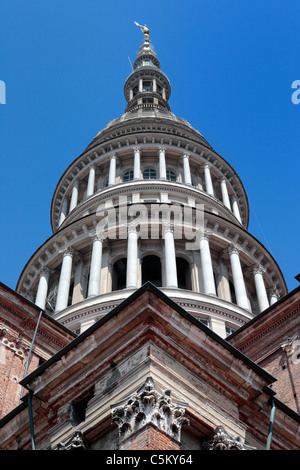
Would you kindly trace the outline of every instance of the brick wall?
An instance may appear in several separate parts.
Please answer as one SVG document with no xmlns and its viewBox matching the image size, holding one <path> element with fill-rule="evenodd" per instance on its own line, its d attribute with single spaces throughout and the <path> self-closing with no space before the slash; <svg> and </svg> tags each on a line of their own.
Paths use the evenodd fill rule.
<svg viewBox="0 0 300 470">
<path fill-rule="evenodd" d="M 156 427 L 155 425 L 149 423 L 137 431 L 120 443 L 119 449 L 122 450 L 180 450 L 180 443 L 164 432 Z"/>
<path fill-rule="evenodd" d="M 27 357 L 21 354 L 18 349 L 14 349 L 1 343 L 0 348 L 0 419 L 20 404 L 21 391 L 22 389 L 18 382 L 23 379 L 25 371 L 25 365 Z M 29 368 L 28 369 L 28 373 L 37 368 L 39 360 L 37 356 L 32 355 Z M 24 396 L 28 392 L 24 389 Z"/>
<path fill-rule="evenodd" d="M 259 364 L 264 368 L 278 380 L 272 385 L 272 389 L 276 392 L 276 397 L 283 402 L 289 407 L 298 413 L 300 413 L 300 362 L 295 355 L 289 355 L 281 349 L 279 349 Z"/>
</svg>

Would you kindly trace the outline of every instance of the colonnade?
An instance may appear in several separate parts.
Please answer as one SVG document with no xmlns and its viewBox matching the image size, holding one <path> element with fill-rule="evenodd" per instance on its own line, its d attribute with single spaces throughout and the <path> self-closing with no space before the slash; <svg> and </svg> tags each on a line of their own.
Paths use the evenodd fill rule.
<svg viewBox="0 0 300 470">
<path fill-rule="evenodd" d="M 232 244 L 221 252 L 222 257 L 227 257 L 231 270 L 232 281 L 237 305 L 249 311 L 250 307 L 243 270 L 240 257 L 240 251 L 236 245 Z M 164 268 L 164 288 L 178 288 L 176 261 L 176 255 L 174 235 L 174 226 L 170 223 L 163 223 L 162 229 Z M 200 264 L 203 294 L 217 297 L 212 256 L 211 255 L 210 240 L 212 233 L 205 230 L 201 235 L 199 243 Z M 73 261 L 76 252 L 71 246 L 61 252 L 62 260 L 58 285 L 55 311 L 61 311 L 68 306 Z M 135 289 L 139 287 L 139 258 L 138 241 L 139 237 L 136 224 L 132 223 L 128 226 L 126 288 Z M 87 296 L 92 297 L 100 294 L 100 281 L 102 262 L 103 238 L 102 234 L 92 235 L 92 248 Z M 263 311 L 279 299 L 275 291 L 267 293 L 264 278 L 264 270 L 259 264 L 247 268 L 252 274 L 256 292 L 259 311 Z M 46 301 L 51 270 L 47 269 L 41 270 L 36 297 L 36 303 L 40 308 L 45 309 Z"/>
<path fill-rule="evenodd" d="M 231 210 L 239 222 L 242 223 L 239 207 L 238 198 L 234 195 L 230 196 L 228 190 L 227 182 L 225 176 L 218 179 L 220 186 L 222 202 L 229 210 Z M 66 217 L 78 204 L 79 188 L 80 180 L 76 179 L 73 183 L 72 191 L 70 197 L 65 197 L 62 204 L 59 222 L 59 227 Z M 167 180 L 166 147 L 160 146 L 158 149 L 158 180 Z M 202 164 L 204 176 L 205 190 L 210 196 L 215 197 L 214 183 L 212 179 L 210 162 Z M 137 146 L 133 148 L 133 180 L 141 180 L 141 148 Z M 183 180 L 183 184 L 192 185 L 192 178 L 190 164 L 190 155 L 187 151 L 182 154 Z M 95 190 L 95 186 L 96 168 L 94 164 L 90 164 L 86 192 L 86 198 L 92 196 Z M 109 161 L 108 186 L 116 185 L 117 154 L 112 154 Z"/>
</svg>

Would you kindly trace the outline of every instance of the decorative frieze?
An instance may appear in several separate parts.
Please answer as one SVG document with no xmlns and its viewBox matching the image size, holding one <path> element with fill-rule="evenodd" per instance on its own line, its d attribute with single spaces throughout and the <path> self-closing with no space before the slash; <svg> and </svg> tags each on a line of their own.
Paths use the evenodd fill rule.
<svg viewBox="0 0 300 470">
<path fill-rule="evenodd" d="M 188 419 L 184 416 L 186 408 L 188 404 L 171 397 L 172 391 L 168 389 L 162 392 L 154 382 L 152 377 L 148 377 L 143 386 L 135 393 L 125 400 L 116 404 L 112 405 L 112 421 L 118 425 L 120 441 L 126 438 L 149 423 L 153 424 L 173 438 L 180 441 L 181 430 L 182 424 L 189 424 Z"/>
</svg>

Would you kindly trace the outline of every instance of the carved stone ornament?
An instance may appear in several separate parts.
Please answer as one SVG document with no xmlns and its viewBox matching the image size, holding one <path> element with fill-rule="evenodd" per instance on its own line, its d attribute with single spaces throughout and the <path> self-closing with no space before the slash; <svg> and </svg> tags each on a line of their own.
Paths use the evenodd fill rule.
<svg viewBox="0 0 300 470">
<path fill-rule="evenodd" d="M 253 450 L 256 448 L 249 446 L 245 445 L 242 441 L 240 437 L 233 437 L 229 435 L 221 425 L 217 426 L 214 432 L 214 436 L 210 441 L 205 441 L 202 445 L 202 450 Z"/>
<path fill-rule="evenodd" d="M 56 448 L 55 450 L 86 450 L 86 447 L 81 431 L 76 431 L 72 437 L 72 438 L 68 440 L 65 444 L 63 443 L 59 443 Z"/>
<path fill-rule="evenodd" d="M 181 428 L 183 424 L 189 424 L 188 419 L 184 416 L 187 403 L 171 398 L 171 390 L 168 389 L 163 392 L 155 385 L 152 377 L 148 377 L 143 386 L 126 401 L 120 402 L 111 406 L 112 410 L 112 421 L 118 425 L 119 431 L 119 436 L 121 440 L 125 439 L 138 429 L 149 423 L 154 424 L 158 428 L 177 440 L 180 441 Z"/>
</svg>

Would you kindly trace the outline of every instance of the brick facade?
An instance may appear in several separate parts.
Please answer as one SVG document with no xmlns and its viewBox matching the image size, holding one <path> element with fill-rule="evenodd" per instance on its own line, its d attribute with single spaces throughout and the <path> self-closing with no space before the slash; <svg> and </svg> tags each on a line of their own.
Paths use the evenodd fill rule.
<svg viewBox="0 0 300 470">
<path fill-rule="evenodd" d="M 17 294 L 5 285 L 0 282 L 0 419 L 19 405 L 22 397 L 22 388 L 19 383 L 25 376 L 37 368 L 40 364 L 48 359 L 72 340 L 76 336 L 71 332 L 56 322 L 43 312 L 40 317 L 40 309 L 25 298 Z M 36 336 L 34 345 L 31 351 L 31 346 L 35 331 L 38 321 L 39 327 Z M 29 364 L 26 372 L 26 365 L 30 349 L 31 353 L 29 360 Z M 24 395 L 28 392 L 25 390 Z"/>
<path fill-rule="evenodd" d="M 152 423 L 148 423 L 144 428 L 140 429 L 129 437 L 121 442 L 119 446 L 119 450 L 180 450 L 180 443 L 164 432 L 156 427 Z"/>
</svg>

